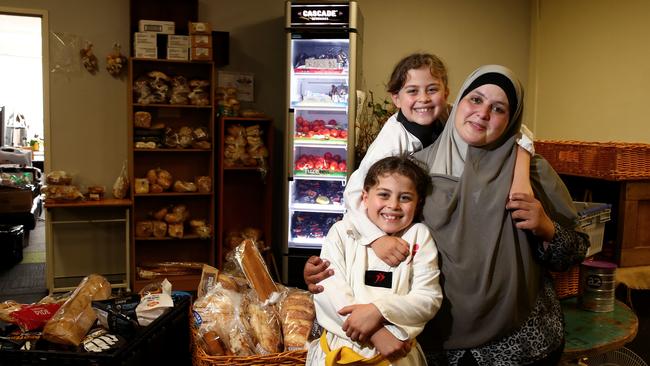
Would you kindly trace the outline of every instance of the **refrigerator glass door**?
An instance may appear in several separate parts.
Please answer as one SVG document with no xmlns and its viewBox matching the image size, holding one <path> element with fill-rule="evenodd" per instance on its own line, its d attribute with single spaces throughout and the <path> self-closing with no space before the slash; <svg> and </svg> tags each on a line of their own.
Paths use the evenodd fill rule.
<svg viewBox="0 0 650 366">
<path fill-rule="evenodd" d="M 289 183 L 288 248 L 320 248 L 329 228 L 337 221 L 341 219 L 345 211 L 343 197 L 348 170 L 347 158 L 348 152 L 349 117 L 348 112 L 349 90 L 349 39 L 291 39 L 290 102 L 289 108 L 293 109 L 290 142 L 290 163 L 292 178 Z"/>
</svg>

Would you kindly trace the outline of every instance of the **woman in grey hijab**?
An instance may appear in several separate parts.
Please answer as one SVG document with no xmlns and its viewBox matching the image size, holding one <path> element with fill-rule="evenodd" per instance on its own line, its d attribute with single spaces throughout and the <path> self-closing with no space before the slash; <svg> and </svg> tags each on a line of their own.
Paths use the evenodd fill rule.
<svg viewBox="0 0 650 366">
<path fill-rule="evenodd" d="M 568 191 L 558 176 L 543 158 L 536 156 L 531 161 L 531 182 L 536 197 L 521 195 L 507 197 L 512 178 L 516 149 L 515 136 L 520 127 L 523 108 L 523 90 L 518 80 L 509 69 L 496 65 L 486 65 L 475 70 L 465 81 L 443 132 L 434 144 L 414 155 L 429 167 L 433 188 L 426 201 L 423 214 L 438 246 L 444 296 L 444 302 L 435 318 L 427 325 L 428 331 L 421 335 L 421 345 L 445 350 L 442 364 L 459 365 L 491 365 L 558 364 L 563 348 L 563 321 L 560 306 L 547 270 L 563 270 L 583 259 L 589 244 L 587 236 L 574 230 L 577 215 Z"/>
</svg>

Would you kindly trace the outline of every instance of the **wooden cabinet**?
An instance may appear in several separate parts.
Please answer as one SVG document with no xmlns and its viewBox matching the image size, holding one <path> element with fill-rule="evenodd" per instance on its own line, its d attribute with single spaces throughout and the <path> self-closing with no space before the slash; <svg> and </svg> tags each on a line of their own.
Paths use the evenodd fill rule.
<svg viewBox="0 0 650 366">
<path fill-rule="evenodd" d="M 650 265 L 650 212 L 650 180 L 634 180 L 617 181 L 567 175 L 561 175 L 569 190 L 574 200 L 582 201 L 587 200 L 595 202 L 608 203 L 612 205 L 612 220 L 605 225 L 603 252 L 599 256 L 617 263 L 622 267 Z"/>
<path fill-rule="evenodd" d="M 131 186 L 132 207 L 130 261 L 133 290 L 137 291 L 151 280 L 139 274 L 139 269 L 155 267 L 163 262 L 215 263 L 215 249 L 214 232 L 208 237 L 197 235 L 190 226 L 190 220 L 203 220 L 210 228 L 215 228 L 214 181 L 214 92 L 213 62 L 153 60 L 131 58 L 129 70 L 128 103 L 128 123 L 129 175 Z M 153 236 L 138 229 L 138 223 L 152 220 L 152 214 L 166 208 L 170 209 L 184 204 L 190 216 L 182 223 L 183 234 L 179 237 L 168 234 Z M 136 191 L 137 179 L 146 178 L 150 169 L 164 169 L 172 175 L 171 181 L 195 182 L 198 177 L 209 180 L 207 191 L 178 191 L 170 188 L 158 193 L 151 186 L 149 191 Z M 208 101 L 203 104 L 178 104 L 178 98 L 171 103 L 170 95 L 175 83 L 183 79 L 167 80 L 157 80 L 162 86 L 156 89 L 150 76 L 161 78 L 160 74 L 149 74 L 153 71 L 161 72 L 167 77 L 184 77 L 191 87 L 193 81 L 206 81 L 210 84 L 200 89 L 193 88 L 190 96 L 202 93 Z M 167 275 L 175 290 L 196 290 L 200 276 L 200 272 L 191 274 Z M 164 128 L 143 128 L 141 122 L 136 125 L 134 116 L 136 112 L 149 112 L 152 127 L 164 124 Z M 164 100 L 153 100 L 145 98 L 147 87 L 149 92 L 164 94 Z M 192 136 L 189 142 L 183 135 L 190 131 Z M 143 141 L 155 145 L 142 145 Z M 194 142 L 204 141 L 199 145 Z"/>
<path fill-rule="evenodd" d="M 273 127 L 271 119 L 265 118 L 222 117 L 219 121 L 218 175 L 217 215 L 218 219 L 217 231 L 218 265 L 222 269 L 227 252 L 238 242 L 228 239 L 247 227 L 260 230 L 263 243 L 262 251 L 272 274 L 278 276 L 272 251 L 272 173 Z"/>
</svg>

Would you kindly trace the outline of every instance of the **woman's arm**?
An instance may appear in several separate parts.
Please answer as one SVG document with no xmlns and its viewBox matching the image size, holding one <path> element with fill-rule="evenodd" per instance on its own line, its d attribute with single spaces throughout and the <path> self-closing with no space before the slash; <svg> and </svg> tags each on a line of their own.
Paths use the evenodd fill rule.
<svg viewBox="0 0 650 366">
<path fill-rule="evenodd" d="M 531 158 L 534 154 L 533 134 L 526 126 L 522 124 L 517 139 L 517 146 L 516 159 L 512 184 L 509 193 L 509 197 L 514 193 L 521 193 L 528 194 L 532 196 L 533 192 L 530 181 L 530 164 Z"/>
</svg>

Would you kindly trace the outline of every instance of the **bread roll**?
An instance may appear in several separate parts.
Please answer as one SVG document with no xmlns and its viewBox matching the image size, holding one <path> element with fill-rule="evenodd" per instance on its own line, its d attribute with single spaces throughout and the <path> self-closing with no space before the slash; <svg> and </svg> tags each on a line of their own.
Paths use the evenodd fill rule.
<svg viewBox="0 0 650 366">
<path fill-rule="evenodd" d="M 108 299 L 111 294 L 111 287 L 109 282 L 103 276 L 96 274 L 91 274 L 83 279 L 71 296 L 61 307 L 46 324 L 44 328 L 42 337 L 46 340 L 55 343 L 77 346 L 81 343 L 81 341 L 97 319 L 91 305 L 92 300 L 103 300 Z"/>
<path fill-rule="evenodd" d="M 166 236 L 167 232 L 167 225 L 168 224 L 163 221 L 153 221 L 153 236 L 158 238 L 162 238 Z"/>
<path fill-rule="evenodd" d="M 135 227 L 136 232 L 135 236 L 138 237 L 150 237 L 153 233 L 153 225 L 152 221 L 146 220 L 144 221 L 140 221 L 136 222 L 136 229 Z"/>
</svg>

